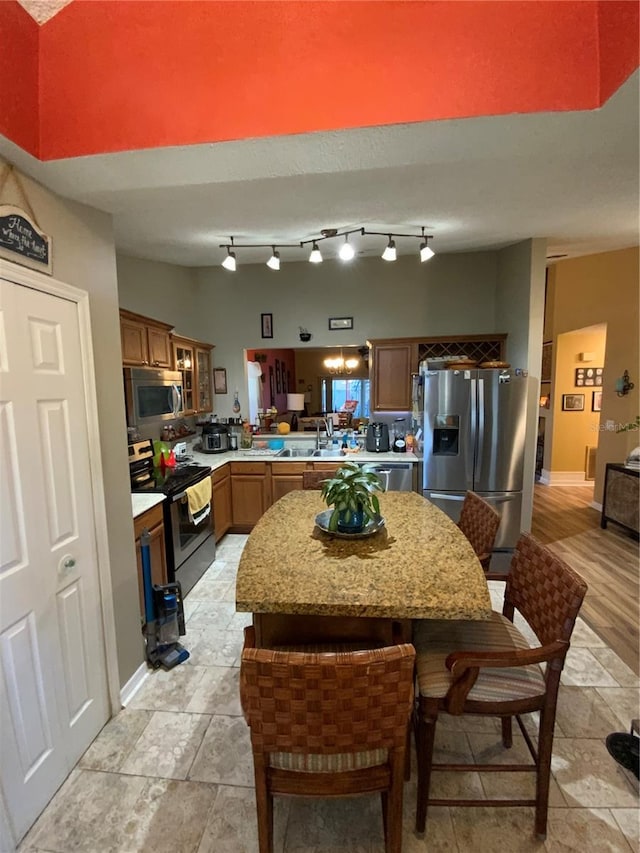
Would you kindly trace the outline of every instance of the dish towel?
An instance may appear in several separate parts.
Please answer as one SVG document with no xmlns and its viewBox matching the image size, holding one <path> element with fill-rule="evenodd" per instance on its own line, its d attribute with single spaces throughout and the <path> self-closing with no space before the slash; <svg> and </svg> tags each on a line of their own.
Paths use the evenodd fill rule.
<svg viewBox="0 0 640 853">
<path fill-rule="evenodd" d="M 207 476 L 196 484 L 185 489 L 190 520 L 196 524 L 203 520 L 209 513 L 204 510 L 209 510 L 212 494 L 211 476 Z"/>
</svg>

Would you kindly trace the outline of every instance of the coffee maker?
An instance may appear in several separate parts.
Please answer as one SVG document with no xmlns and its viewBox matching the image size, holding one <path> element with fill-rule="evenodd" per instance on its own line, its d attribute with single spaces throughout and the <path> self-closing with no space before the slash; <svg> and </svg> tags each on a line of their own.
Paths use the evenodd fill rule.
<svg viewBox="0 0 640 853">
<path fill-rule="evenodd" d="M 382 422 L 372 422 L 367 427 L 365 443 L 366 452 L 388 452 L 390 449 L 388 425 Z"/>
</svg>

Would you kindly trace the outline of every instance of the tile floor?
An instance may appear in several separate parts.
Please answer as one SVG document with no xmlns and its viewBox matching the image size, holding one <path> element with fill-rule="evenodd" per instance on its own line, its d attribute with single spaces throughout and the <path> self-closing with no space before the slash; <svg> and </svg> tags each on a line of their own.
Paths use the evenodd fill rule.
<svg viewBox="0 0 640 853">
<path fill-rule="evenodd" d="M 257 853 L 252 768 L 248 733 L 238 701 L 238 676 L 243 627 L 250 617 L 234 612 L 235 573 L 246 537 L 229 535 L 219 544 L 217 559 L 186 600 L 187 632 L 184 642 L 191 652 L 190 660 L 168 672 L 154 671 L 129 706 L 104 728 L 24 840 L 19 853 Z M 627 731 L 631 717 L 638 717 L 640 679 L 579 619 L 562 679 L 555 739 L 547 842 L 534 839 L 532 809 L 434 808 L 430 811 L 425 839 L 414 835 L 415 781 L 406 784 L 403 852 L 456 851 L 638 851 L 640 838 L 638 785 L 634 777 L 618 766 L 605 750 L 604 739 L 610 731 Z M 290 853 L 378 853 L 384 849 L 378 796 L 341 801 L 277 800 L 275 815 L 276 851 Z M 471 754 L 516 762 L 522 754 L 522 740 L 505 756 L 499 748 L 499 724 L 492 720 L 442 718 L 438 733 L 438 750 L 461 762 Z M 527 787 L 529 777 L 438 773 L 438 791 L 479 797 L 513 793 L 515 785 Z M 494 607 L 501 602 L 500 584 L 495 584 Z"/>
</svg>

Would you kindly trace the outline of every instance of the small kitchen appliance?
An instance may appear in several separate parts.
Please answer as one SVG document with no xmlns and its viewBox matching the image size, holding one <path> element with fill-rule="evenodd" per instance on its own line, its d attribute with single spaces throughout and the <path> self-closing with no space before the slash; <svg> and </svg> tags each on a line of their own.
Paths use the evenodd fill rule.
<svg viewBox="0 0 640 853">
<path fill-rule="evenodd" d="M 395 452 L 406 452 L 406 418 L 396 418 L 394 422 L 394 432 L 392 444 L 392 450 Z"/>
<path fill-rule="evenodd" d="M 123 369 L 127 422 L 128 426 L 136 428 L 161 425 L 165 421 L 174 420 L 183 414 L 183 378 L 180 372 L 143 367 L 137 368 L 127 367 Z"/>
<path fill-rule="evenodd" d="M 373 422 L 368 425 L 366 435 L 365 444 L 367 452 L 388 452 L 390 449 L 389 432 L 388 425 L 382 422 Z"/>
<path fill-rule="evenodd" d="M 230 449 L 229 430 L 227 425 L 218 423 L 203 424 L 202 431 L 201 450 L 205 453 L 220 453 L 225 452 Z"/>
</svg>

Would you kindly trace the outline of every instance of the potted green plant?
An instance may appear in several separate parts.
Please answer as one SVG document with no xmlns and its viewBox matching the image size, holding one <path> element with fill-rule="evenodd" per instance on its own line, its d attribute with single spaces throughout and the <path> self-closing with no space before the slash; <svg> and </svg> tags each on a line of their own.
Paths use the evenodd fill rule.
<svg viewBox="0 0 640 853">
<path fill-rule="evenodd" d="M 367 467 L 348 461 L 338 468 L 333 476 L 324 481 L 321 490 L 322 496 L 329 507 L 333 507 L 328 526 L 329 530 L 351 533 L 360 532 L 367 523 L 379 515 L 379 501 L 375 491 L 384 491 L 384 486 L 379 476 Z"/>
</svg>

